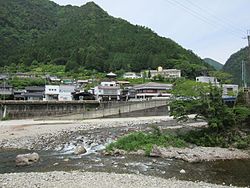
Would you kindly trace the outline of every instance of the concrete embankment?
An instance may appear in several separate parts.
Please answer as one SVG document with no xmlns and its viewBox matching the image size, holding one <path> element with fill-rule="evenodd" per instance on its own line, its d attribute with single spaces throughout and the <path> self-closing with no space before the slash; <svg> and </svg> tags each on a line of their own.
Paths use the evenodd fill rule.
<svg viewBox="0 0 250 188">
<path fill-rule="evenodd" d="M 74 119 L 72 120 L 81 119 L 89 119 L 106 117 L 115 115 L 119 115 L 132 112 L 156 108 L 161 107 L 166 107 L 164 110 L 166 116 L 167 114 L 167 101 L 165 100 L 147 100 L 145 101 L 117 101 L 109 102 L 87 101 L 0 101 L 0 118 L 13 119 L 43 118 L 44 119 Z M 157 116 L 157 113 L 153 114 Z"/>
<path fill-rule="evenodd" d="M 99 102 L 97 101 L 0 101 L 0 119 L 2 118 L 13 119 L 25 119 L 32 118 L 45 117 L 70 114 L 82 113 L 88 110 L 93 108 L 94 109 L 99 106 Z"/>
</svg>

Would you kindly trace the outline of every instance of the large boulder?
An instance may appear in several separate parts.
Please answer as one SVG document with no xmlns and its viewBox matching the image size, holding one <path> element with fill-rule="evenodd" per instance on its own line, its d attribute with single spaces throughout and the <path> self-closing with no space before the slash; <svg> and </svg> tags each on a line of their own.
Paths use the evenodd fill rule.
<svg viewBox="0 0 250 188">
<path fill-rule="evenodd" d="M 16 161 L 15 159 L 16 165 L 17 166 L 25 166 L 30 165 L 34 163 L 38 162 L 40 157 L 39 156 L 37 153 L 30 153 L 26 154 L 21 154 L 16 156 Z"/>
<path fill-rule="evenodd" d="M 87 152 L 87 150 L 82 146 L 77 146 L 74 151 L 74 154 L 77 155 L 83 154 Z"/>
</svg>

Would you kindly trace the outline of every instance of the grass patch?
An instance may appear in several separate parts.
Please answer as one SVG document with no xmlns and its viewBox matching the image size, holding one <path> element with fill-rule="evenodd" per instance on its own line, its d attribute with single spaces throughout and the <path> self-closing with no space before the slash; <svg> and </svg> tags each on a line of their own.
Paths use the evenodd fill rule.
<svg viewBox="0 0 250 188">
<path fill-rule="evenodd" d="M 195 130 L 184 134 L 174 135 L 167 132 L 163 133 L 157 127 L 153 127 L 153 131 L 148 133 L 142 132 L 134 132 L 124 136 L 120 138 L 116 141 L 107 146 L 106 151 L 114 151 L 115 149 L 119 149 L 127 151 L 136 151 L 141 149 L 145 151 L 146 155 L 149 155 L 154 145 L 162 147 L 168 147 L 170 146 L 175 147 L 179 147 L 179 148 L 188 146 L 189 144 L 193 144 L 198 146 L 209 147 L 223 147 L 221 148 L 233 147 L 241 149 L 245 149 L 249 148 L 250 144 L 250 135 L 242 137 L 238 132 L 231 132 L 217 133 L 210 129 L 209 128 L 200 130 Z"/>
<path fill-rule="evenodd" d="M 176 147 L 183 147 L 187 146 L 186 142 L 176 136 L 167 133 L 163 134 L 157 129 L 156 129 L 151 133 L 137 132 L 131 133 L 123 137 L 122 137 L 115 142 L 110 144 L 106 149 L 107 151 L 111 151 L 115 149 L 119 149 L 129 151 L 136 151 L 140 149 L 144 150 L 148 156 L 151 151 L 154 144 L 155 145 L 165 147 L 171 146 Z"/>
</svg>

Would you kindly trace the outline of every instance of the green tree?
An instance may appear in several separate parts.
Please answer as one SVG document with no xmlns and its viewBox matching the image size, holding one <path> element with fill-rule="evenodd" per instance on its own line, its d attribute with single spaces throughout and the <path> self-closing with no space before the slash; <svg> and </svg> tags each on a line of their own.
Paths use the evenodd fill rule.
<svg viewBox="0 0 250 188">
<path fill-rule="evenodd" d="M 223 71 L 211 71 L 210 70 L 209 75 L 214 77 L 217 78 L 218 81 L 222 84 L 228 84 L 232 83 L 232 75 Z"/>
<path fill-rule="evenodd" d="M 151 73 L 149 69 L 148 72 L 148 78 L 151 78 Z"/>
<path fill-rule="evenodd" d="M 189 119 L 188 115 L 195 114 L 195 119 L 203 119 L 207 121 L 210 128 L 218 132 L 229 130 L 233 130 L 244 122 L 244 118 L 246 119 L 248 115 L 242 115 L 246 113 L 245 108 L 238 110 L 239 106 L 235 106 L 231 108 L 226 105 L 223 100 L 222 95 L 222 91 L 221 87 L 209 85 L 202 85 L 199 83 L 195 84 L 190 81 L 182 83 L 177 84 L 173 92 L 174 96 L 179 97 L 181 96 L 183 98 L 177 98 L 171 102 L 171 115 L 172 115 L 179 120 L 185 120 Z"/>
</svg>

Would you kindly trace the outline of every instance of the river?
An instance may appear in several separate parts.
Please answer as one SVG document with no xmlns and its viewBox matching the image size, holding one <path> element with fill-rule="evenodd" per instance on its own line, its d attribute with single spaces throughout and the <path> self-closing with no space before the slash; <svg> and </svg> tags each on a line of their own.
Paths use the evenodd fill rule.
<svg viewBox="0 0 250 188">
<path fill-rule="evenodd" d="M 105 147 L 105 145 L 113 140 L 115 136 L 124 134 L 129 131 L 127 127 L 122 128 L 100 129 L 85 132 L 80 131 L 76 132 L 71 135 L 66 135 L 60 139 L 57 143 L 63 143 L 59 147 L 53 150 L 35 150 L 40 156 L 41 160 L 36 164 L 24 167 L 15 167 L 15 156 L 22 153 L 34 152 L 34 151 L 22 150 L 0 150 L 0 173 L 27 172 L 38 172 L 61 171 L 69 171 L 76 170 L 96 172 L 134 173 L 160 177 L 165 178 L 172 178 L 174 177 L 181 180 L 202 181 L 210 183 L 222 184 L 240 186 L 250 186 L 250 160 L 231 160 L 210 162 L 192 163 L 185 162 L 180 160 L 170 159 L 154 158 L 143 156 L 128 155 L 126 156 L 106 156 L 102 154 L 102 151 Z M 84 143 L 88 153 L 77 157 L 73 153 L 73 147 L 77 139 Z M 148 125 L 141 125 L 135 129 L 145 128 L 142 129 L 148 129 Z M 187 172 L 183 174 L 180 172 L 183 168 Z"/>
</svg>

